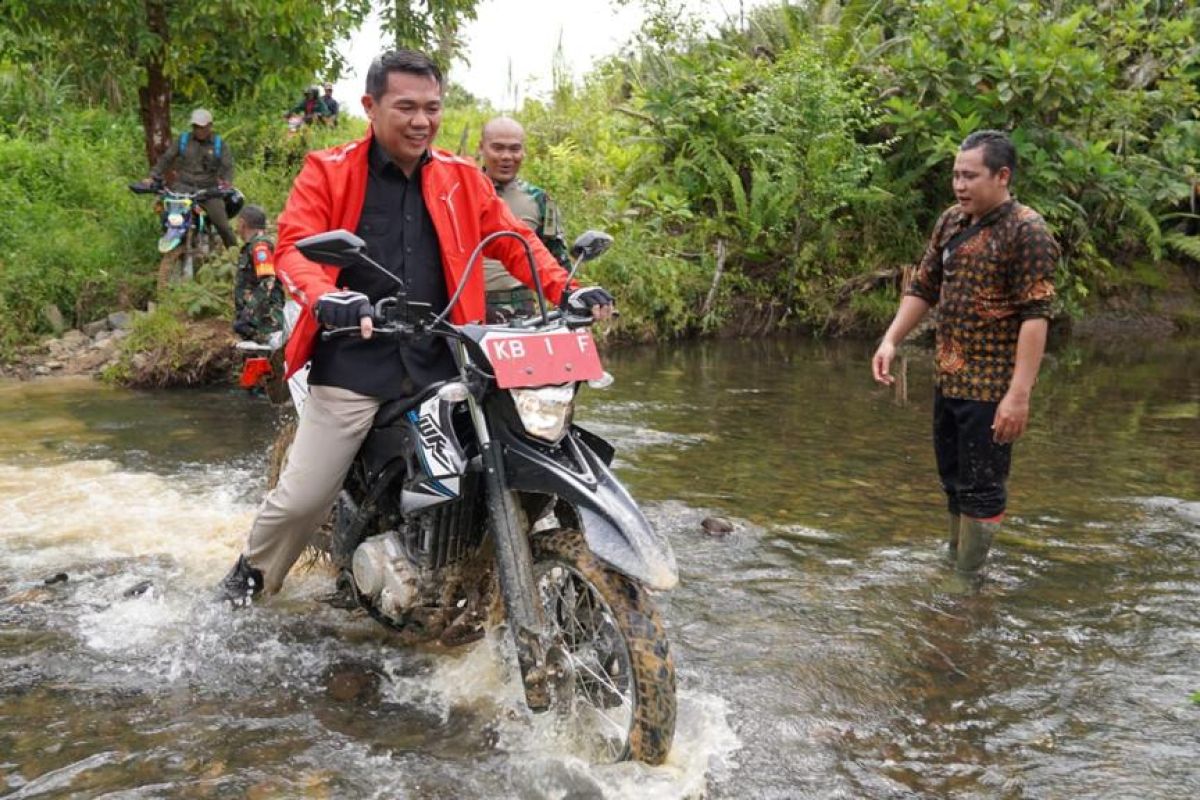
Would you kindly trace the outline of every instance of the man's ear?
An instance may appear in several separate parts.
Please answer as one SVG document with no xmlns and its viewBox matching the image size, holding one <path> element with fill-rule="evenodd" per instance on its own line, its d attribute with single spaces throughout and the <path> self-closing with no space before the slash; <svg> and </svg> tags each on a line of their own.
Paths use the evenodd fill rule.
<svg viewBox="0 0 1200 800">
<path fill-rule="evenodd" d="M 1012 171 L 1009 167 L 1005 166 L 999 169 L 996 174 L 1002 184 L 1005 188 L 1009 187 L 1011 181 Z"/>
</svg>

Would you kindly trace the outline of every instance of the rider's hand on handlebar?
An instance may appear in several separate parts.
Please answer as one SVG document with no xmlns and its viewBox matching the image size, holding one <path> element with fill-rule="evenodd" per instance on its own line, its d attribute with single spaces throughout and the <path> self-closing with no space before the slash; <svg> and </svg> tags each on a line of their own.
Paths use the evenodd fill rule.
<svg viewBox="0 0 1200 800">
<path fill-rule="evenodd" d="M 373 324 L 372 307 L 367 296 L 359 292 L 343 290 L 326 293 L 319 298 L 314 308 L 315 316 L 320 323 L 330 328 L 344 328 L 359 325 L 363 339 L 370 339 L 374 329 Z"/>
<path fill-rule="evenodd" d="M 601 287 L 583 287 L 573 290 L 562 298 L 562 306 L 568 313 L 585 316 L 589 315 L 595 320 L 602 320 L 611 318 L 613 314 L 614 299 L 611 294 Z"/>
</svg>

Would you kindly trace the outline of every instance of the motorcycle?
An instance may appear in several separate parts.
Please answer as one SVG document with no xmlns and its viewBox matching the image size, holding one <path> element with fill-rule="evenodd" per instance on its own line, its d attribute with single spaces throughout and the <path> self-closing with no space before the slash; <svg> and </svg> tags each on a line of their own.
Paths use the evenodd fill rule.
<svg viewBox="0 0 1200 800">
<path fill-rule="evenodd" d="M 442 312 L 407 300 L 403 282 L 367 256 L 364 240 L 340 229 L 301 240 L 296 246 L 310 260 L 351 270 L 374 269 L 390 275 L 398 291 L 376 303 L 374 336 L 401 339 L 427 335 L 445 338 L 455 355 L 458 377 L 431 385 L 415 399 L 384 402 L 354 461 L 332 511 L 322 549 L 339 573 L 333 604 L 361 609 L 409 643 L 434 642 L 453 647 L 477 640 L 491 629 L 505 629 L 514 647 L 527 705 L 535 714 L 555 710 L 591 758 L 663 763 L 671 747 L 676 717 L 675 672 L 670 647 L 654 595 L 675 587 L 679 576 L 670 544 L 652 527 L 610 468 L 615 448 L 574 421 L 576 396 L 583 384 L 603 388 L 613 380 L 603 369 L 586 318 L 547 310 L 542 286 L 537 285 L 539 315 L 498 325 L 452 324 L 447 318 L 467 283 L 466 276 Z M 612 244 L 608 235 L 589 231 L 574 244 L 572 273 Z M 283 431 L 273 451 L 273 485 L 295 429 Z M 297 410 L 307 395 L 302 374 L 288 381 Z M 497 236 L 520 236 L 502 231 L 485 238 L 472 253 L 467 273 L 478 265 L 484 247 Z M 324 338 L 359 336 L 358 327 L 322 331 Z"/>
<path fill-rule="evenodd" d="M 288 384 L 283 381 L 284 368 L 283 347 L 285 342 L 283 331 L 273 331 L 263 343 L 250 340 L 238 341 L 234 346 L 241 358 L 238 383 L 241 388 L 253 392 L 262 391 L 274 406 L 285 406 L 289 399 Z"/>
<path fill-rule="evenodd" d="M 142 194 L 155 194 L 157 198 L 155 209 L 160 216 L 163 232 L 158 242 L 158 250 L 162 255 L 158 271 L 157 288 L 161 294 L 169 285 L 194 279 L 195 270 L 212 251 L 216 243 L 217 231 L 209 224 L 203 203 L 210 198 L 219 197 L 228 205 L 241 195 L 234 189 L 211 188 L 192 192 L 174 191 L 155 184 L 135 183 L 128 186 L 132 192 Z"/>
</svg>

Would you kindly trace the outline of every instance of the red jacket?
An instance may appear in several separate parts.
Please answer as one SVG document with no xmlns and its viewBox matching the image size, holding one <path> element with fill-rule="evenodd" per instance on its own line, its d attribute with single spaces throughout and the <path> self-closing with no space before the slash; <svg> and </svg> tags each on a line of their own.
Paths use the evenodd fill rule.
<svg viewBox="0 0 1200 800">
<path fill-rule="evenodd" d="M 372 133 L 363 139 L 308 155 L 279 219 L 275 264 L 292 297 L 303 306 L 302 314 L 288 341 L 285 353 L 288 377 L 309 360 L 320 327 L 314 316 L 314 304 L 324 294 L 338 289 L 339 268 L 310 261 L 297 250 L 294 243 L 310 235 L 338 229 L 356 231 L 365 198 L 368 174 L 368 154 Z M 463 276 L 472 250 L 487 234 L 506 229 L 520 233 L 531 246 L 547 299 L 558 304 L 566 286 L 567 274 L 536 236 L 497 196 L 491 181 L 472 162 L 434 148 L 421 170 L 422 195 L 437 235 L 448 293 L 453 296 Z M 484 264 L 478 263 L 469 277 L 467 287 L 449 317 L 456 324 L 483 321 L 486 312 Z M 532 288 L 533 279 L 522 244 L 511 237 L 502 237 L 488 245 L 483 254 L 504 264 L 511 274 Z"/>
</svg>

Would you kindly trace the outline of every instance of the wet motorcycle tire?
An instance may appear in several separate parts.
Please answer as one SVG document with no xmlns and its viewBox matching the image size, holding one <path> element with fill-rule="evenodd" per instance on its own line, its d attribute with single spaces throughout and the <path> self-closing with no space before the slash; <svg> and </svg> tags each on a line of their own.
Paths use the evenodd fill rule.
<svg viewBox="0 0 1200 800">
<path fill-rule="evenodd" d="M 160 298 L 171 285 L 178 283 L 181 279 L 181 265 L 182 255 L 181 250 L 177 248 L 164 254 L 160 261 L 157 274 L 157 292 Z"/>
<path fill-rule="evenodd" d="M 267 489 L 273 489 L 277 484 L 289 451 L 295 436 L 298 422 L 293 418 L 283 424 L 271 445 L 268 454 Z"/>
<path fill-rule="evenodd" d="M 581 533 L 570 529 L 555 529 L 538 533 L 531 537 L 535 574 L 541 575 L 548 566 L 560 563 L 588 583 L 607 605 L 628 651 L 633 691 L 633 709 L 624 752 L 618 760 L 636 760 L 651 765 L 663 764 L 668 755 L 673 741 L 676 719 L 676 680 L 673 659 L 662 618 L 647 590 L 625 576 L 606 566 L 590 552 Z"/>
</svg>

